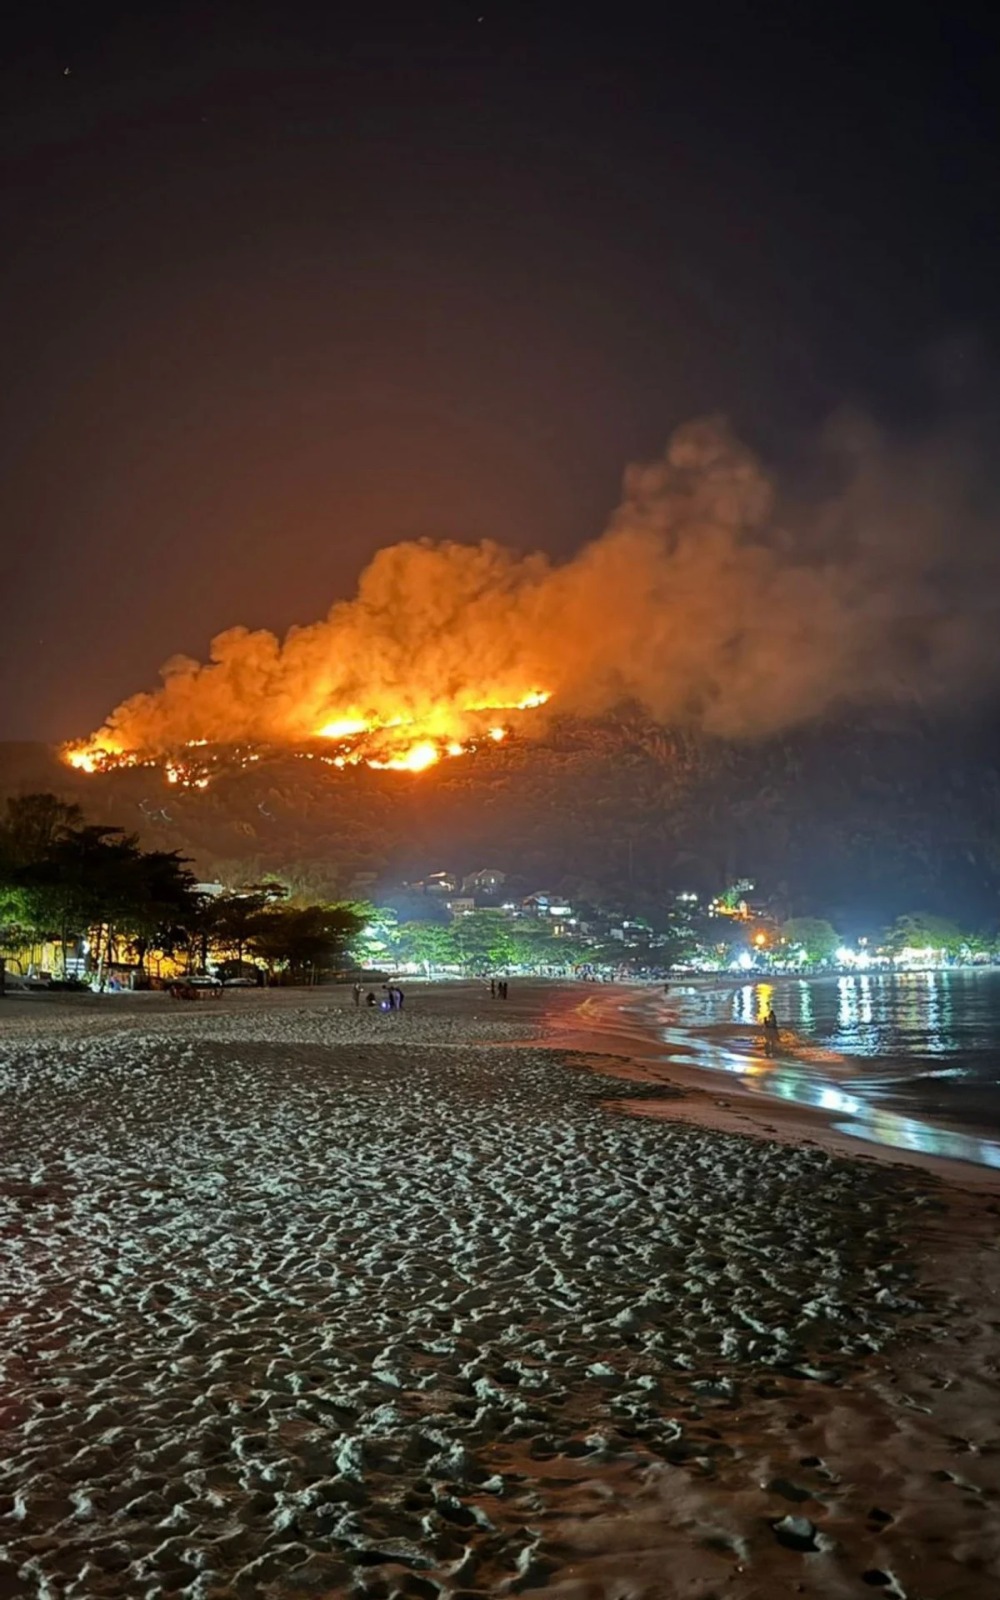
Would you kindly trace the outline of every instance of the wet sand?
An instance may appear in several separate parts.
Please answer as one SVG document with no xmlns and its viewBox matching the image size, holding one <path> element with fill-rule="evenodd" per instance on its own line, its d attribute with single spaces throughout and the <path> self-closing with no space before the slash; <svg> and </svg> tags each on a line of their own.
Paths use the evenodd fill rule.
<svg viewBox="0 0 1000 1600">
<path fill-rule="evenodd" d="M 649 1103 L 638 1108 L 634 1092 L 629 1107 L 651 1116 L 694 1121 L 729 1131 L 757 1132 L 791 1144 L 814 1141 L 837 1153 L 918 1168 L 963 1185 L 1000 1193 L 1000 1145 L 940 1116 L 904 1114 L 879 1099 L 878 1091 L 843 1060 L 783 1030 L 776 1054 L 768 1057 L 761 1028 L 730 1023 L 688 1025 L 682 996 L 660 1001 L 658 986 L 601 986 L 550 1008 L 549 1027 L 566 1048 L 605 1056 L 604 1070 L 652 1090 Z M 665 1088 L 683 1092 L 663 1099 Z"/>
<path fill-rule="evenodd" d="M 551 1595 L 573 1600 L 866 1595 L 987 1600 L 1000 1590 L 997 1200 L 908 1166 L 830 1153 L 819 1116 L 809 1133 L 715 1088 L 697 1069 L 644 1059 L 640 1040 L 614 1033 L 616 995 L 579 986 L 515 986 L 506 1007 L 478 986 L 411 987 L 403 1016 L 358 1015 L 342 993 L 238 992 L 188 1006 L 153 996 L 4 1001 L 0 1010 L 0 1109 L 3 1113 L 0 1392 L 6 1446 L 0 1468 L 0 1595 L 220 1600 L 226 1597 Z"/>
</svg>

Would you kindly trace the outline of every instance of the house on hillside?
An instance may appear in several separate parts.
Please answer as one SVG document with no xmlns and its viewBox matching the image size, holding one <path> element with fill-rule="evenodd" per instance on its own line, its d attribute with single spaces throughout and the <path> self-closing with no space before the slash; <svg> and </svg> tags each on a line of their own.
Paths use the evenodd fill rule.
<svg viewBox="0 0 1000 1600">
<path fill-rule="evenodd" d="M 521 903 L 522 909 L 529 914 L 541 917 L 568 917 L 572 915 L 572 906 L 562 898 L 545 891 L 538 891 L 524 899 Z"/>
<path fill-rule="evenodd" d="M 506 880 L 506 874 L 498 869 L 483 868 L 476 872 L 467 875 L 462 882 L 462 889 L 464 893 L 480 893 L 492 895 L 498 892 Z"/>
<path fill-rule="evenodd" d="M 452 896 L 444 902 L 451 915 L 455 918 L 471 914 L 476 908 L 476 903 L 473 896 Z"/>
<path fill-rule="evenodd" d="M 455 875 L 446 871 L 438 871 L 427 875 L 424 879 L 409 882 L 404 884 L 404 888 L 425 893 L 442 894 L 455 894 L 459 888 L 459 882 Z"/>
</svg>

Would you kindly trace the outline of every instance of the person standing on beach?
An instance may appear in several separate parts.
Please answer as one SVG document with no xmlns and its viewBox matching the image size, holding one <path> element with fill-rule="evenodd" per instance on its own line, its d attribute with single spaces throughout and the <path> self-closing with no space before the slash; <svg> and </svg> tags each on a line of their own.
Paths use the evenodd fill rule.
<svg viewBox="0 0 1000 1600">
<path fill-rule="evenodd" d="M 360 982 L 356 982 L 353 987 L 353 1002 L 356 1008 L 360 1007 L 362 995 L 362 986 Z"/>
<path fill-rule="evenodd" d="M 491 977 L 490 984 L 490 992 L 491 998 L 496 998 L 496 980 Z"/>
</svg>

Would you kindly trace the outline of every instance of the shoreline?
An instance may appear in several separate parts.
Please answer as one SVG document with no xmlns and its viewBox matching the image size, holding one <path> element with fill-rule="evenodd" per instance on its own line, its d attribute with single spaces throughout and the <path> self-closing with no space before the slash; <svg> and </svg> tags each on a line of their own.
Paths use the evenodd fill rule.
<svg viewBox="0 0 1000 1600">
<path fill-rule="evenodd" d="M 965 1125 L 904 1116 L 873 1100 L 864 1103 L 845 1075 L 835 1078 L 814 1061 L 795 1062 L 740 1055 L 726 1047 L 734 1041 L 759 1035 L 760 1029 L 732 1024 L 698 1025 L 675 1013 L 660 1027 L 651 1020 L 652 1003 L 659 998 L 649 985 L 608 985 L 574 1004 L 555 1005 L 545 1014 L 546 1030 L 559 1045 L 584 1057 L 607 1058 L 600 1070 L 633 1084 L 648 1084 L 652 1092 L 647 1102 L 631 1095 L 620 1107 L 631 1114 L 698 1124 L 724 1132 L 747 1133 L 791 1144 L 816 1144 L 837 1155 L 923 1171 L 959 1187 L 1000 1194 L 1000 1145 L 973 1136 Z M 858 1113 L 870 1116 L 874 1125 L 866 1137 Z M 656 1093 L 675 1090 L 675 1098 Z"/>
<path fill-rule="evenodd" d="M 839 1389 L 814 1439 L 816 1455 L 802 1459 L 826 1461 L 832 1441 L 861 1479 L 867 1479 L 872 1505 L 868 1529 L 893 1526 L 899 1499 L 910 1497 L 923 1529 L 908 1557 L 891 1544 L 863 1581 L 900 1600 L 947 1593 L 963 1600 L 991 1600 L 1000 1582 L 1000 1445 L 995 1430 L 1000 1349 L 1000 1173 L 992 1167 L 923 1150 L 908 1150 L 855 1137 L 835 1126 L 834 1112 L 763 1097 L 732 1072 L 699 1064 L 706 1035 L 675 1021 L 666 1039 L 651 1023 L 636 986 L 617 986 L 616 990 L 556 1008 L 546 1016 L 548 1040 L 564 1052 L 567 1065 L 627 1083 L 636 1093 L 603 1101 L 608 1112 L 801 1149 L 815 1148 L 852 1163 L 862 1192 L 867 1179 L 886 1169 L 914 1186 L 919 1200 L 906 1231 L 923 1307 L 900 1326 L 896 1341 Z M 939 1574 L 943 1589 L 927 1588 L 940 1550 L 960 1544 L 952 1506 L 940 1502 L 953 1486 L 965 1489 L 968 1504 L 987 1519 L 986 1553 L 975 1556 L 964 1576 Z M 847 1597 L 865 1590 L 833 1585 L 815 1592 Z M 885 1523 L 881 1513 L 891 1501 L 894 1509 Z"/>
<path fill-rule="evenodd" d="M 632 1092 L 620 1102 L 622 1111 L 795 1144 L 815 1145 L 839 1156 L 921 1170 L 950 1183 L 1000 1194 L 1000 1144 L 971 1133 L 968 1125 L 946 1119 L 903 1116 L 874 1097 L 859 1093 L 848 1068 L 819 1059 L 819 1051 L 771 1058 L 738 1047 L 761 1036 L 757 1026 L 726 1022 L 708 1023 L 684 1015 L 680 985 L 664 1001 L 659 986 L 640 982 L 603 984 L 561 979 L 519 979 L 507 1003 L 489 998 L 483 980 L 416 981 L 409 987 L 414 1015 L 431 996 L 435 1012 L 459 1008 L 489 1029 L 491 1018 L 500 1024 L 498 1043 L 517 1043 L 517 1024 L 524 1023 L 523 1044 L 573 1052 L 608 1076 L 651 1089 L 647 1101 Z M 57 1034 L 72 1026 L 73 1016 L 86 1017 L 87 1032 L 139 1031 L 164 1025 L 201 1033 L 205 1020 L 230 1020 L 266 1012 L 315 1014 L 351 1012 L 346 986 L 223 991 L 223 999 L 181 1003 L 158 991 L 99 996 L 66 992 L 8 995 L 0 1003 L 0 1040 Z"/>
</svg>

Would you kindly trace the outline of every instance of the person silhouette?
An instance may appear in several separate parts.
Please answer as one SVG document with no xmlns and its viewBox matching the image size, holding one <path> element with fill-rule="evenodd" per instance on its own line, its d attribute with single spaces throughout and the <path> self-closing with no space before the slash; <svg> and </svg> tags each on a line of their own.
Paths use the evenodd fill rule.
<svg viewBox="0 0 1000 1600">
<path fill-rule="evenodd" d="M 765 1054 L 770 1055 L 774 1053 L 779 1036 L 779 1029 L 777 1017 L 772 1003 L 763 1018 Z"/>
</svg>

